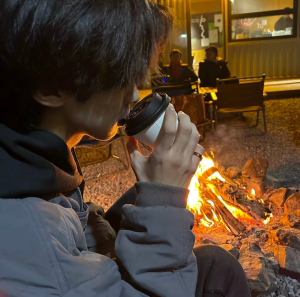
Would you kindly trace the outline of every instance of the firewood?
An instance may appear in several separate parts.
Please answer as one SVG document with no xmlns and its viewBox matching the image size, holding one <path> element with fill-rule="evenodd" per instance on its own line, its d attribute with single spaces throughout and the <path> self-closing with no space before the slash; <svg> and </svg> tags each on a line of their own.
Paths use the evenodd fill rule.
<svg viewBox="0 0 300 297">
<path fill-rule="evenodd" d="M 226 226 L 231 230 L 234 235 L 237 235 L 241 233 L 245 230 L 245 226 L 236 219 L 233 215 L 218 198 L 214 193 L 205 187 L 203 189 L 204 192 L 207 196 L 214 204 L 218 213 L 222 218 Z"/>
<path fill-rule="evenodd" d="M 219 170 L 215 167 L 212 167 L 203 172 L 201 176 L 202 180 L 206 180 L 208 178 L 216 172 Z"/>
<path fill-rule="evenodd" d="M 238 190 L 233 197 L 230 192 L 232 192 L 232 188 L 225 184 L 221 182 L 214 180 L 212 183 L 216 186 L 217 190 L 226 202 L 241 210 L 246 213 L 250 216 L 256 221 L 263 222 L 269 217 L 271 213 L 270 209 L 266 207 L 263 203 L 259 201 L 259 198 L 249 195 L 244 189 L 238 188 Z M 230 191 L 229 194 L 226 190 Z"/>
<path fill-rule="evenodd" d="M 238 183 L 237 183 L 226 175 L 221 173 L 219 174 L 224 178 L 227 183 L 234 187 L 238 187 L 239 186 Z"/>
</svg>

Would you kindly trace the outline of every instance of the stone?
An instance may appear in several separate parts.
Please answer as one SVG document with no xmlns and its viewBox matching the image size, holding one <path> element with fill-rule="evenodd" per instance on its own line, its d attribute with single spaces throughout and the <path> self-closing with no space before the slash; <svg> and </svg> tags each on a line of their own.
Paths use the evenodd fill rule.
<svg viewBox="0 0 300 297">
<path fill-rule="evenodd" d="M 229 178 L 234 179 L 236 179 L 240 177 L 242 174 L 241 170 L 239 168 L 235 167 L 230 167 L 226 170 L 226 174 Z"/>
<path fill-rule="evenodd" d="M 205 244 L 214 244 L 214 242 L 210 239 L 206 238 L 202 240 L 202 243 Z"/>
<path fill-rule="evenodd" d="M 272 251 L 266 251 L 268 252 L 264 253 L 265 257 L 267 258 L 274 257 L 274 252 Z"/>
<path fill-rule="evenodd" d="M 268 260 L 268 264 L 267 266 L 271 269 L 275 271 L 276 273 L 279 272 L 279 264 L 277 260 L 276 261 L 275 257 L 269 257 Z"/>
<path fill-rule="evenodd" d="M 219 245 L 223 244 L 227 244 L 232 238 L 234 236 L 228 235 L 223 235 L 215 234 L 211 237 L 211 241 L 216 244 Z"/>
<path fill-rule="evenodd" d="M 276 288 L 275 284 L 276 278 L 274 271 L 270 267 L 268 261 L 264 256 L 258 244 L 254 243 L 244 240 L 242 245 L 240 251 L 239 261 L 245 272 L 248 282 L 251 291 L 259 293 L 266 292 L 270 292 L 273 288 L 273 292 Z"/>
<path fill-rule="evenodd" d="M 279 245 L 288 246 L 296 249 L 300 251 L 300 232 L 297 230 L 292 230 L 288 228 L 289 229 L 284 229 L 272 230 L 269 237 L 274 243 L 278 243 Z"/>
<path fill-rule="evenodd" d="M 246 189 L 249 194 L 252 194 L 252 189 L 256 190 L 255 191 L 255 196 L 260 197 L 262 197 L 266 190 L 266 183 L 264 182 L 254 182 L 248 179 L 249 180 L 245 180 L 246 185 Z"/>
<path fill-rule="evenodd" d="M 290 215 L 288 214 L 298 216 L 300 217 L 300 193 L 298 192 L 293 194 L 289 197 L 288 198 L 284 204 L 284 210 L 285 214 Z"/>
<path fill-rule="evenodd" d="M 280 223 L 284 226 L 293 228 L 298 229 L 300 230 L 300 217 L 294 216 L 295 215 L 290 215 L 288 214 L 281 218 Z"/>
<path fill-rule="evenodd" d="M 237 248 L 230 244 L 223 244 L 219 246 L 224 249 L 230 253 L 236 258 L 238 259 L 239 257 L 239 250 Z"/>
<path fill-rule="evenodd" d="M 257 237 L 261 237 L 266 231 L 267 230 L 256 227 L 254 230 L 255 233 Z"/>
<path fill-rule="evenodd" d="M 268 197 L 267 201 L 272 203 L 273 204 L 278 207 L 283 207 L 283 205 L 286 199 L 287 189 L 283 188 L 279 188 L 281 189 L 276 189 L 272 191 L 269 195 L 269 199 Z"/>
<path fill-rule="evenodd" d="M 285 269 L 290 272 L 293 272 L 300 273 L 300 252 L 296 249 L 290 247 L 279 245 L 275 247 L 274 256 L 275 258 L 279 263 L 280 268 Z"/>
<path fill-rule="evenodd" d="M 242 174 L 243 178 L 249 179 L 254 182 L 260 182 L 264 181 L 267 171 L 268 166 L 268 162 L 266 159 L 260 158 L 254 158 L 247 161 L 242 170 Z"/>
<path fill-rule="evenodd" d="M 234 237 L 233 235 L 221 234 L 217 234 L 211 233 L 209 234 L 202 234 L 199 236 L 197 238 L 198 241 L 203 244 L 211 244 L 220 245 L 230 243 Z"/>
</svg>

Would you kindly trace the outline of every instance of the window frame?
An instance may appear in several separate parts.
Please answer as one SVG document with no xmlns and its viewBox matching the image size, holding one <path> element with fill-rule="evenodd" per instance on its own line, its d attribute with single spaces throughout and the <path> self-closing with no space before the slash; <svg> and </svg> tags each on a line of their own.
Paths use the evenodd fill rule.
<svg viewBox="0 0 300 297">
<path fill-rule="evenodd" d="M 293 25 L 293 34 L 288 36 L 282 36 L 268 37 L 256 38 L 234 39 L 232 37 L 232 20 L 234 20 L 250 18 L 267 17 L 272 16 L 281 16 L 287 14 L 287 10 L 283 9 L 279 10 L 266 11 L 260 12 L 255 12 L 239 14 L 232 14 L 232 4 L 231 0 L 227 0 L 228 2 L 228 20 L 229 42 L 238 42 L 253 41 L 274 40 L 279 39 L 296 38 L 298 35 L 298 0 L 294 0 L 294 7 L 290 9 L 289 8 L 290 15 L 293 15 L 294 24 Z"/>
</svg>

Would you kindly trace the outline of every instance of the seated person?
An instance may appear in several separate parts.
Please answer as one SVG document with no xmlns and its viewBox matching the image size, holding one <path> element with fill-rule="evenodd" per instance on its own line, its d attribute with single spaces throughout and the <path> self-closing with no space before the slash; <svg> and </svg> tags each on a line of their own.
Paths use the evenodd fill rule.
<svg viewBox="0 0 300 297">
<path fill-rule="evenodd" d="M 194 71 L 187 65 L 186 64 L 182 64 L 181 59 L 181 55 L 182 57 L 180 50 L 175 49 L 171 52 L 170 57 L 171 61 L 169 66 L 164 66 L 162 69 L 163 74 L 170 76 L 171 80 L 169 82 L 175 83 L 179 83 L 190 79 L 191 82 L 195 82 L 198 81 L 198 78 Z"/>
<path fill-rule="evenodd" d="M 117 133 L 118 121 L 127 115 L 131 104 L 140 100 L 136 85 L 147 79 L 150 65 L 163 41 L 168 39 L 172 25 L 172 17 L 168 8 L 156 4 L 150 0 L 101 0 L 74 0 L 70 1 L 52 0 L 0 0 L 0 136 L 0 295 L 15 297 L 48 297 L 52 296 L 77 297 L 190 297 L 251 296 L 242 267 L 234 257 L 218 246 L 202 246 L 194 249 L 195 236 L 192 232 L 195 216 L 186 208 L 189 184 L 199 164 L 199 134 L 187 115 L 180 113 L 178 133 L 176 129 L 176 114 L 173 106 L 169 104 L 155 151 L 148 157 L 141 156 L 135 141 L 132 137 L 127 145 L 138 183 L 106 212 L 100 206 L 84 203 L 84 180 L 72 149 L 85 134 L 100 140 L 109 140 Z M 110 243 L 115 250 L 108 253 L 105 247 Z"/>
<path fill-rule="evenodd" d="M 230 72 L 227 66 L 227 61 L 218 56 L 218 51 L 216 47 L 215 46 L 211 46 L 206 49 L 206 59 L 203 60 L 199 65 L 199 77 L 201 81 L 201 87 L 216 87 L 216 81 L 219 77 L 219 79 L 223 79 L 230 78 Z"/>
<path fill-rule="evenodd" d="M 275 24 L 274 30 L 277 31 L 284 31 L 288 28 L 293 28 L 293 23 L 294 25 L 293 19 L 289 16 L 291 15 L 285 14 L 287 15 L 282 16 Z M 285 8 L 285 10 L 289 11 L 289 8 Z"/>
</svg>

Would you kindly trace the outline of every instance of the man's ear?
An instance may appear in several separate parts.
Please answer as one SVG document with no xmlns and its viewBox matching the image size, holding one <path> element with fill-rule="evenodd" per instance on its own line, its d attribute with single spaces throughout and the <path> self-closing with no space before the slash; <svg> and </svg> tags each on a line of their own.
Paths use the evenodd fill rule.
<svg viewBox="0 0 300 297">
<path fill-rule="evenodd" d="M 38 91 L 37 91 L 33 94 L 33 98 L 40 104 L 44 106 L 53 107 L 60 107 L 64 105 L 65 103 L 65 96 L 59 93 L 58 91 L 52 92 L 40 90 Z"/>
</svg>

